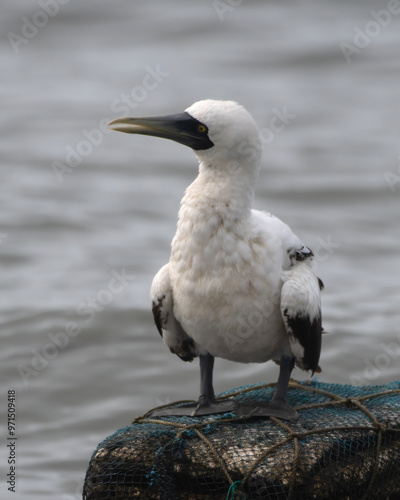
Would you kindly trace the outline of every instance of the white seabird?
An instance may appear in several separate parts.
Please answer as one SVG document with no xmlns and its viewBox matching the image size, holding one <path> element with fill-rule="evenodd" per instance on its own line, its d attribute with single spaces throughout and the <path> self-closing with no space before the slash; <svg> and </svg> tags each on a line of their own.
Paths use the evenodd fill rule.
<svg viewBox="0 0 400 500">
<path fill-rule="evenodd" d="M 203 100 L 195 103 L 180 114 L 160 117 L 115 119 L 109 125 L 116 131 L 167 138 L 191 147 L 199 159 L 199 174 L 186 191 L 181 203 L 175 237 L 172 242 L 170 260 L 155 276 L 151 289 L 154 318 L 158 329 L 170 351 L 186 362 L 200 357 L 201 390 L 198 402 L 194 405 L 157 414 L 185 414 L 200 415 L 239 410 L 234 400 L 216 400 L 213 388 L 213 366 L 215 357 L 246 363 L 274 360 L 281 366 L 277 386 L 271 402 L 259 403 L 250 412 L 255 415 L 273 415 L 289 419 L 297 419 L 297 414 L 286 402 L 289 379 L 295 363 L 302 369 L 318 373 L 322 334 L 320 296 L 322 284 L 311 269 L 312 253 L 284 222 L 271 214 L 253 209 L 254 192 L 260 168 L 261 148 L 257 126 L 244 107 L 232 101 Z"/>
</svg>

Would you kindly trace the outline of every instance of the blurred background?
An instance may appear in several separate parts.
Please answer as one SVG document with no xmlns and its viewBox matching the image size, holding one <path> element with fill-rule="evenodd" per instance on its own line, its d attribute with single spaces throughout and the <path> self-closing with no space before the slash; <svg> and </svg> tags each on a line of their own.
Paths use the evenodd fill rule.
<svg viewBox="0 0 400 500">
<path fill-rule="evenodd" d="M 154 327 L 149 305 L 149 290 L 153 276 L 168 259 L 180 201 L 186 187 L 196 177 L 197 161 L 191 150 L 169 141 L 108 132 L 104 124 L 117 116 L 176 113 L 202 98 L 233 99 L 244 105 L 256 119 L 264 138 L 263 166 L 256 194 L 256 206 L 283 218 L 315 253 L 317 270 L 326 287 L 323 294 L 324 340 L 319 381 L 346 384 L 382 384 L 399 378 L 400 352 L 399 216 L 400 212 L 400 5 L 386 1 L 237 1 L 227 0 L 154 2 L 90 0 L 78 3 L 66 0 L 2 1 L 0 50 L 2 110 L 0 124 L 2 209 L 0 213 L 1 297 L 1 350 L 2 412 L 6 407 L 8 389 L 17 392 L 17 495 L 8 491 L 3 477 L 8 472 L 6 441 L 1 442 L 2 498 L 78 500 L 90 455 L 101 440 L 149 408 L 178 399 L 198 398 L 198 363 L 183 363 L 167 351 Z M 215 389 L 221 391 L 243 384 L 276 381 L 277 365 L 242 365 L 216 360 Z M 293 376 L 304 381 L 309 376 L 295 369 Z M 0 425 L 7 426 L 5 414 Z"/>
</svg>

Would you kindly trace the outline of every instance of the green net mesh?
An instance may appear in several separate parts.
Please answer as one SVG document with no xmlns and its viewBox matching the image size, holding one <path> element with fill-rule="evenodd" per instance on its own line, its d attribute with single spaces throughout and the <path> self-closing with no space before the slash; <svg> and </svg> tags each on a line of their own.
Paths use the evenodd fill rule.
<svg viewBox="0 0 400 500">
<path fill-rule="evenodd" d="M 400 381 L 383 386 L 363 386 L 359 387 L 314 382 L 302 383 L 291 381 L 288 402 L 301 414 L 297 422 L 286 422 L 273 417 L 238 418 L 233 413 L 199 417 L 137 417 L 132 424 L 118 431 L 104 440 L 93 453 L 86 476 L 83 495 L 84 500 L 129 499 L 193 500 L 198 499 L 220 500 L 285 499 L 400 499 Z M 220 397 L 234 396 L 238 400 L 266 400 L 272 397 L 274 384 L 257 386 L 247 386 L 224 393 Z"/>
</svg>

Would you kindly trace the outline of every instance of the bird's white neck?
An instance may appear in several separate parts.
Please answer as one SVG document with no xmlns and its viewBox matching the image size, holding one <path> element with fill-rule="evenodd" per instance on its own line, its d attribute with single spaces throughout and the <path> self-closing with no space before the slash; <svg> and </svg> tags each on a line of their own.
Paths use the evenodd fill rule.
<svg viewBox="0 0 400 500">
<path fill-rule="evenodd" d="M 203 223 L 217 214 L 227 220 L 242 220 L 247 218 L 250 214 L 254 199 L 254 192 L 259 170 L 256 165 L 249 165 L 233 161 L 221 164 L 204 161 L 200 163 L 198 176 L 195 180 L 187 189 L 182 201 L 179 219 L 191 217 L 201 218 Z"/>
<path fill-rule="evenodd" d="M 178 220 L 176 233 L 172 243 L 170 262 L 176 272 L 190 274 L 192 281 L 201 278 L 206 272 L 219 273 L 237 272 L 237 268 L 240 264 L 236 248 L 236 242 L 242 240 L 248 226 L 254 199 L 254 191 L 258 175 L 258 162 L 249 163 L 236 161 L 226 161 L 219 163 L 214 155 L 213 160 L 203 158 L 200 163 L 198 176 L 195 180 L 187 189 L 181 203 Z"/>
<path fill-rule="evenodd" d="M 216 165 L 207 164 L 203 162 L 200 165 L 198 177 L 187 189 L 181 203 L 178 220 L 176 234 L 172 243 L 170 262 L 175 263 L 181 271 L 185 269 L 194 277 L 202 274 L 207 269 L 215 269 L 215 273 L 228 268 L 228 264 L 234 267 L 237 265 L 235 254 L 231 247 L 235 239 L 245 232 L 251 213 L 258 168 L 252 173 L 247 171 L 245 176 L 239 165 L 229 170 L 218 169 Z"/>
</svg>

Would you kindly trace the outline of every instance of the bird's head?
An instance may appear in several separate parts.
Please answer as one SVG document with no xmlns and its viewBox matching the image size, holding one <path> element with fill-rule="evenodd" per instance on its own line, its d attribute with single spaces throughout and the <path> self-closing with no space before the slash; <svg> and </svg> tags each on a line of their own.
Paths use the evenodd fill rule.
<svg viewBox="0 0 400 500">
<path fill-rule="evenodd" d="M 208 100 L 197 101 L 182 113 L 173 115 L 149 117 L 126 117 L 118 118 L 110 122 L 109 126 L 114 130 L 127 133 L 147 135 L 169 139 L 192 148 L 201 162 L 211 165 L 225 165 L 233 162 L 248 163 L 258 167 L 260 161 L 261 149 L 257 127 L 251 115 L 240 105 L 232 101 Z"/>
</svg>

